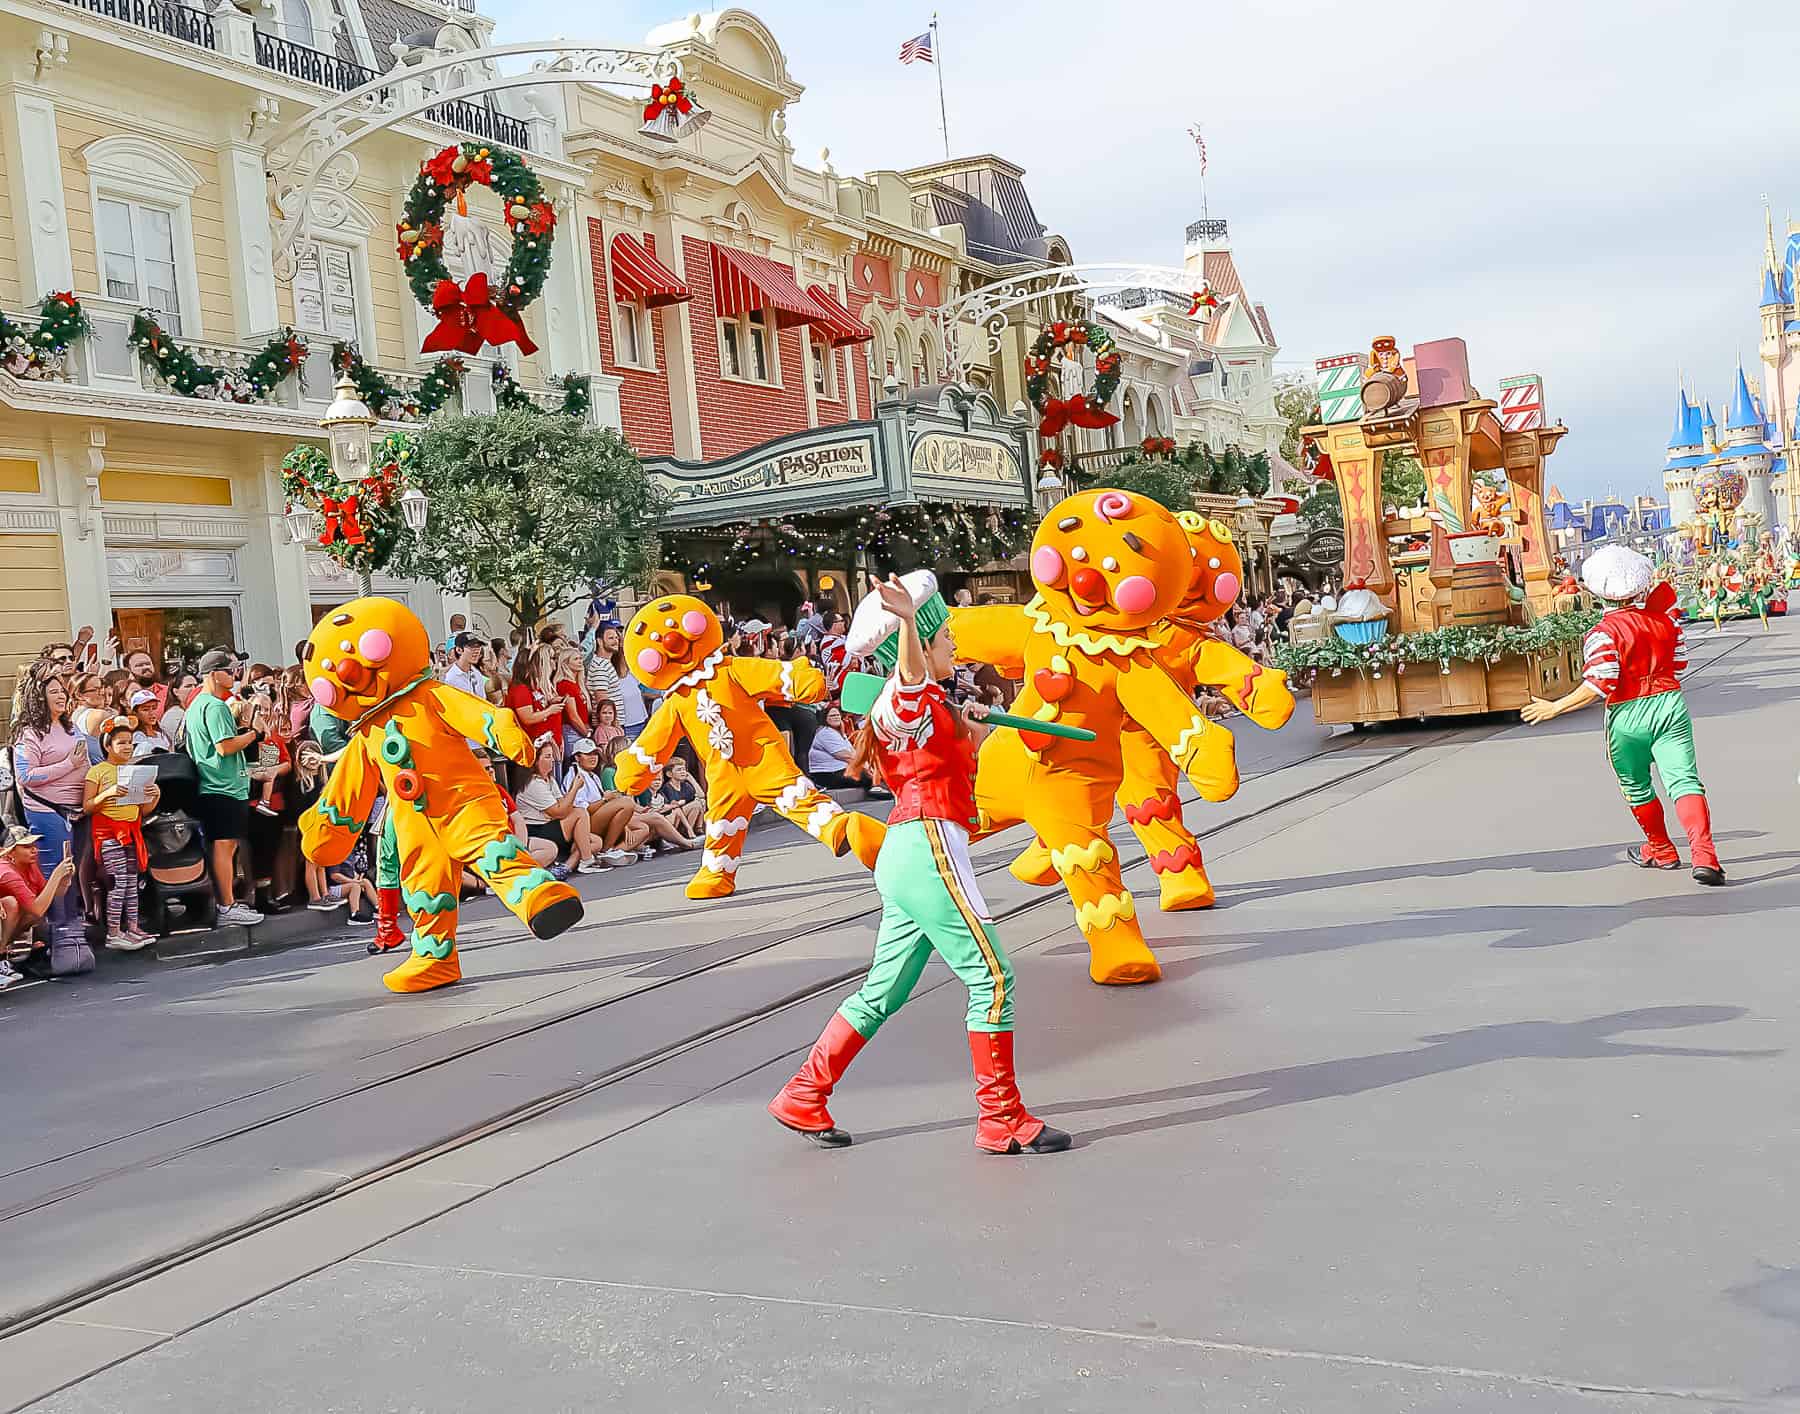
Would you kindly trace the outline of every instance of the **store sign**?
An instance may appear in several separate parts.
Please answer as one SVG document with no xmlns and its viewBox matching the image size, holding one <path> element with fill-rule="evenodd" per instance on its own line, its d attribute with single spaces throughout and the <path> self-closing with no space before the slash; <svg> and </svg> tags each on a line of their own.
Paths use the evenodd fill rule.
<svg viewBox="0 0 1800 1414">
<path fill-rule="evenodd" d="M 930 432 L 920 437 L 913 446 L 910 467 L 914 478 L 934 478 L 1007 484 L 1017 487 L 1023 484 L 1020 462 L 1015 449 L 1010 445 L 994 441 L 948 433 Z"/>
<path fill-rule="evenodd" d="M 699 475 L 690 477 L 673 470 L 657 470 L 659 476 L 677 503 L 716 499 L 790 487 L 813 487 L 833 483 L 872 480 L 876 475 L 874 438 L 866 434 L 754 455 L 749 461 L 716 463 L 714 468 L 695 468 Z"/>
</svg>

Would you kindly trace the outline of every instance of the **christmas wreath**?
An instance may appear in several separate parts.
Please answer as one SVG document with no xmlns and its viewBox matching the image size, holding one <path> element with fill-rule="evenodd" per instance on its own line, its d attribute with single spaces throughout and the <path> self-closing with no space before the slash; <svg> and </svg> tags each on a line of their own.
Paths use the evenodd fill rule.
<svg viewBox="0 0 1800 1414">
<path fill-rule="evenodd" d="M 422 344 L 422 352 L 479 353 L 484 345 L 516 344 L 526 356 L 537 351 L 518 315 L 541 294 L 549 272 L 556 215 L 538 179 L 521 156 L 506 149 L 465 143 L 446 147 L 424 163 L 408 195 L 397 227 L 398 251 L 416 300 L 440 321 Z M 460 214 L 467 215 L 466 192 L 470 185 L 488 186 L 500 199 L 513 244 L 508 263 L 496 286 L 479 270 L 460 286 L 451 276 L 443 258 L 445 207 L 453 198 Z"/>
<path fill-rule="evenodd" d="M 399 499 L 404 489 L 403 464 L 410 459 L 412 443 L 405 433 L 392 433 L 376 444 L 371 457 L 372 473 L 358 483 L 339 483 L 325 451 L 314 446 L 298 446 L 282 460 L 282 482 L 287 505 L 303 504 L 323 518 L 323 528 L 317 542 L 333 559 L 351 571 L 374 573 L 386 567 L 405 527 Z"/>
<path fill-rule="evenodd" d="M 1056 438 L 1066 427 L 1101 429 L 1119 422 L 1118 416 L 1104 411 L 1121 380 L 1121 358 L 1112 337 L 1103 326 L 1089 321 L 1057 321 L 1041 332 L 1024 362 L 1027 396 L 1040 416 L 1039 433 L 1044 438 Z M 1095 357 L 1095 379 L 1091 393 L 1061 399 L 1051 396 L 1053 365 L 1058 357 L 1078 365 L 1085 349 Z"/>
</svg>

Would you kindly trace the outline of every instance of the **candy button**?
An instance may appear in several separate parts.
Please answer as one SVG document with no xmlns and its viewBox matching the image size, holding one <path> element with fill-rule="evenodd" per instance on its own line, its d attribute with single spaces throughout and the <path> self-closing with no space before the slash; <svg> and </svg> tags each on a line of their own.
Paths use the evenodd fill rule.
<svg viewBox="0 0 1800 1414">
<path fill-rule="evenodd" d="M 424 787 L 423 780 L 415 770 L 405 769 L 396 773 L 393 782 L 394 793 L 401 801 L 412 802 L 417 800 L 423 795 Z"/>
</svg>

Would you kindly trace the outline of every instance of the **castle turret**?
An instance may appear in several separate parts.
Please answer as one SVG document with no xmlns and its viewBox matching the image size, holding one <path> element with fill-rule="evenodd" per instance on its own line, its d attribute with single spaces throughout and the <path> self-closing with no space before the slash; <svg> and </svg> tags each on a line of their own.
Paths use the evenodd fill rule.
<svg viewBox="0 0 1800 1414">
<path fill-rule="evenodd" d="M 1697 514 L 1693 489 L 1693 477 L 1696 470 L 1708 463 L 1709 457 L 1704 448 L 1701 409 L 1689 402 L 1684 388 L 1678 394 L 1675 422 L 1668 444 L 1663 476 L 1673 522 L 1678 524 L 1693 520 Z"/>
<path fill-rule="evenodd" d="M 1748 491 L 1738 511 L 1760 516 L 1760 529 L 1771 529 L 1777 523 L 1771 484 L 1771 473 L 1775 452 L 1766 441 L 1768 430 L 1766 417 L 1750 390 L 1741 362 L 1738 369 L 1721 450 L 1713 460 L 1715 466 L 1736 471 L 1744 477 Z"/>
</svg>

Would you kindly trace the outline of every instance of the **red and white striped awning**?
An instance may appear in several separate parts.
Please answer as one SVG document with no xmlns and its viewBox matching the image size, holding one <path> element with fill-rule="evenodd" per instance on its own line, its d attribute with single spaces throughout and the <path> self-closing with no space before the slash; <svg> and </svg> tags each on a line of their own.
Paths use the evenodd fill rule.
<svg viewBox="0 0 1800 1414">
<path fill-rule="evenodd" d="M 849 310 L 839 303 L 826 287 L 815 284 L 807 287 L 807 294 L 820 312 L 815 328 L 833 348 L 873 340 L 873 333 L 861 324 Z"/>
<path fill-rule="evenodd" d="M 733 317 L 748 310 L 767 309 L 778 329 L 822 320 L 821 310 L 799 287 L 791 269 L 767 258 L 714 244 L 711 261 L 717 312 L 721 317 Z"/>
<path fill-rule="evenodd" d="M 688 301 L 693 297 L 681 280 L 636 238 L 628 234 L 621 233 L 614 236 L 610 247 L 615 298 L 622 302 L 640 302 L 651 308 Z"/>
</svg>

